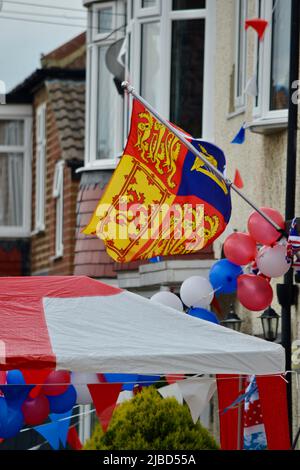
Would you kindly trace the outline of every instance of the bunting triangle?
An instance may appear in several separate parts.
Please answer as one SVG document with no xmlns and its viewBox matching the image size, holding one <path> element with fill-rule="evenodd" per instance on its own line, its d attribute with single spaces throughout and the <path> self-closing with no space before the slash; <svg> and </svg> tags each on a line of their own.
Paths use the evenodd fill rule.
<svg viewBox="0 0 300 470">
<path fill-rule="evenodd" d="M 255 98 L 258 94 L 257 79 L 257 77 L 255 73 L 248 81 L 245 88 L 245 93 L 249 96 L 251 96 Z"/>
<path fill-rule="evenodd" d="M 88 387 L 93 400 L 100 423 L 104 432 L 106 432 L 108 428 L 117 400 L 122 388 L 122 384 L 110 383 L 105 384 L 88 384 Z"/>
<path fill-rule="evenodd" d="M 57 414 L 53 413 L 49 415 L 51 421 L 57 423 L 58 429 L 59 438 L 64 448 L 66 445 L 69 428 L 73 410 L 71 410 L 67 412 L 62 414 Z"/>
<path fill-rule="evenodd" d="M 60 444 L 58 426 L 57 422 L 53 422 L 47 424 L 34 427 L 35 431 L 36 431 L 43 437 L 47 440 L 50 445 L 54 450 L 58 450 L 60 446 Z"/>
<path fill-rule="evenodd" d="M 213 395 L 216 389 L 216 383 L 215 379 L 206 377 L 196 377 L 189 379 L 185 380 L 178 383 L 178 386 L 182 394 L 182 395 L 190 410 L 192 419 L 195 424 L 202 413 L 205 409 Z"/>
<path fill-rule="evenodd" d="M 170 385 L 177 382 L 178 381 L 186 379 L 184 374 L 167 374 L 165 377 L 168 384 Z"/>
<path fill-rule="evenodd" d="M 183 405 L 183 397 L 180 389 L 177 383 L 174 383 L 167 386 L 163 387 L 162 387 L 157 390 L 163 398 L 175 398 L 179 404 Z"/>
<path fill-rule="evenodd" d="M 0 385 L 2 385 L 6 384 L 6 372 L 4 371 L 0 371 Z"/>
<path fill-rule="evenodd" d="M 235 171 L 234 184 L 237 188 L 242 189 L 244 186 L 243 180 L 239 171 L 240 170 L 237 170 Z"/>
<path fill-rule="evenodd" d="M 72 449 L 75 450 L 81 450 L 82 448 L 82 444 L 78 435 L 78 434 L 77 430 L 75 426 L 71 426 L 68 432 L 67 438 L 67 442 Z"/>
<path fill-rule="evenodd" d="M 244 123 L 242 127 L 241 127 L 236 135 L 231 142 L 233 144 L 243 144 L 245 141 L 245 130 Z"/>
<path fill-rule="evenodd" d="M 246 19 L 245 22 L 245 27 L 246 31 L 249 27 L 252 27 L 257 33 L 260 41 L 263 39 L 265 31 L 269 23 L 265 19 L 259 18 L 255 18 L 251 19 Z"/>
<path fill-rule="evenodd" d="M 28 369 L 28 370 L 25 369 L 21 371 L 27 384 L 38 384 L 31 390 L 30 395 L 31 398 L 36 398 L 40 393 L 42 386 L 43 383 L 44 385 L 45 380 L 51 371 L 51 369 L 32 370 Z"/>
</svg>

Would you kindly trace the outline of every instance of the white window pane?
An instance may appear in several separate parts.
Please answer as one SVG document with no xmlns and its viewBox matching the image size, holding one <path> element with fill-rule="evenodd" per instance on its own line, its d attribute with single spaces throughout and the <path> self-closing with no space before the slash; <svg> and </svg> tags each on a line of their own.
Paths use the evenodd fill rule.
<svg viewBox="0 0 300 470">
<path fill-rule="evenodd" d="M 183 20 L 173 21 L 172 34 L 172 51 L 171 74 L 170 120 L 195 137 L 202 137 L 202 129 L 203 99 L 204 70 L 205 32 L 205 19 L 198 19 L 196 20 Z"/>
<path fill-rule="evenodd" d="M 98 11 L 98 32 L 99 34 L 108 33 L 112 31 L 112 19 L 113 17 L 112 12 L 113 14 L 112 8 L 108 7 L 110 8 L 104 8 Z"/>
<path fill-rule="evenodd" d="M 23 154 L 16 154 L 0 153 L 0 226 L 23 226 Z"/>
<path fill-rule="evenodd" d="M 144 8 L 155 7 L 157 3 L 157 0 L 142 0 L 142 8 Z"/>
<path fill-rule="evenodd" d="M 160 24 L 156 22 L 142 24 L 141 39 L 141 95 L 155 107 L 157 107 L 158 103 L 160 83 L 160 49 L 159 45 L 160 35 Z"/>
<path fill-rule="evenodd" d="M 242 97 L 244 93 L 245 85 L 245 73 L 246 39 L 245 24 L 246 14 L 245 16 L 246 8 L 246 0 L 237 0 L 238 16 L 238 24 L 237 45 L 237 49 L 236 66 L 237 70 L 236 79 L 237 80 L 236 87 L 236 97 Z"/>
<path fill-rule="evenodd" d="M 116 136 L 116 109 L 115 104 L 120 98 L 113 80 L 113 75 L 108 71 L 105 61 L 105 56 L 109 46 L 104 46 L 98 48 L 98 83 L 97 116 L 97 159 L 102 159 L 115 158 L 114 152 Z"/>
<path fill-rule="evenodd" d="M 289 81 L 289 63 L 290 41 L 291 8 L 291 0 L 273 0 L 273 9 L 275 7 L 273 14 L 272 41 L 271 71 L 270 96 L 270 109 L 273 110 L 288 109 Z"/>
<path fill-rule="evenodd" d="M 0 145 L 24 145 L 24 120 L 0 120 Z"/>
<path fill-rule="evenodd" d="M 173 0 L 173 10 L 179 10 L 194 9 L 198 9 L 205 8 L 206 6 L 206 0 Z"/>
</svg>

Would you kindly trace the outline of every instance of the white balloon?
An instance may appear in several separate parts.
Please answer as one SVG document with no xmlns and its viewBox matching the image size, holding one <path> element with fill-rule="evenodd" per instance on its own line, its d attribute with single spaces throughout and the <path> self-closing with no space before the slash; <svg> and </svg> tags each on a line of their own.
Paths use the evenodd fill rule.
<svg viewBox="0 0 300 470">
<path fill-rule="evenodd" d="M 291 265 L 287 262 L 286 257 L 287 251 L 286 246 L 282 245 L 277 245 L 273 247 L 268 247 L 266 246 L 261 248 L 257 256 L 256 261 L 257 266 L 260 272 L 265 275 L 273 278 L 280 277 L 287 273 Z"/>
<path fill-rule="evenodd" d="M 90 373 L 73 372 L 71 375 L 71 382 L 76 390 L 77 394 L 77 404 L 86 405 L 93 403 L 93 401 L 88 388 L 86 384 L 94 384 L 99 382 L 97 375 L 98 374 Z"/>
<path fill-rule="evenodd" d="M 206 308 L 210 305 L 213 299 L 214 295 L 214 290 L 212 286 L 208 280 L 200 276 L 192 276 L 184 281 L 181 287 L 180 292 L 180 296 L 183 303 L 189 307 L 193 307 Z"/>
<path fill-rule="evenodd" d="M 180 299 L 174 294 L 168 291 L 160 291 L 152 296 L 150 300 L 157 303 L 173 308 L 180 311 L 183 311 L 183 305 Z"/>
</svg>

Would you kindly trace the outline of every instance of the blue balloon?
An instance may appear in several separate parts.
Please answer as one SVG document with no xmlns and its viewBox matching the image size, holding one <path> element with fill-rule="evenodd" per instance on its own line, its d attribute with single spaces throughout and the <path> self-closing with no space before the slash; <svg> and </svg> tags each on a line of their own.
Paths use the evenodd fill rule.
<svg viewBox="0 0 300 470">
<path fill-rule="evenodd" d="M 188 314 L 194 317 L 213 323 L 218 324 L 220 323 L 217 317 L 214 313 L 202 308 L 191 308 L 188 310 Z"/>
<path fill-rule="evenodd" d="M 9 405 L 13 407 L 13 408 L 20 407 L 26 399 L 30 391 L 32 390 L 33 386 L 26 384 L 25 380 L 21 371 L 17 370 L 11 370 L 7 372 L 7 385 L 0 385 L 0 389 L 1 389 Z"/>
<path fill-rule="evenodd" d="M 11 370 L 7 372 L 7 384 L 14 385 L 21 385 L 26 383 L 23 375 L 21 371 L 19 370 Z"/>
<path fill-rule="evenodd" d="M 243 272 L 241 267 L 232 263 L 226 259 L 221 259 L 214 264 L 211 269 L 209 276 L 209 280 L 217 294 L 230 294 L 236 292 L 237 288 L 237 279 Z"/>
<path fill-rule="evenodd" d="M 2 423 L 6 422 L 8 415 L 8 408 L 6 400 L 4 397 L 0 397 L 0 429 L 2 424 Z"/>
<path fill-rule="evenodd" d="M 60 414 L 65 413 L 70 410 L 75 406 L 77 397 L 76 391 L 73 385 L 70 385 L 64 393 L 59 395 L 53 396 L 47 396 L 48 400 L 49 400 L 50 410 L 51 413 L 55 413 Z"/>
<path fill-rule="evenodd" d="M 137 383 L 138 379 L 138 375 L 136 374 L 117 374 L 111 373 L 109 374 L 104 374 L 104 376 L 107 382 L 112 383 L 123 383 L 122 390 L 132 391 L 134 387 L 135 383 Z"/>
<path fill-rule="evenodd" d="M 22 428 L 24 424 L 24 418 L 22 413 L 20 409 L 18 408 L 8 407 L 7 412 L 7 419 L 0 424 L 0 438 L 4 439 L 8 439 L 13 437 L 17 435 Z"/>
</svg>

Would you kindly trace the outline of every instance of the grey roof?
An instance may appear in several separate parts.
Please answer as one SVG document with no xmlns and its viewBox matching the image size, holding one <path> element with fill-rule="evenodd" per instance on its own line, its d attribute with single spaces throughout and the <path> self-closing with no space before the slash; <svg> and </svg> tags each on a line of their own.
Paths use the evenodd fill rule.
<svg viewBox="0 0 300 470">
<path fill-rule="evenodd" d="M 46 81 L 46 85 L 48 92 L 49 100 L 55 119 L 58 131 L 62 152 L 62 158 L 65 160 L 77 159 L 81 161 L 84 157 L 85 116 L 85 81 L 59 80 L 54 80 L 52 81 Z"/>
</svg>

